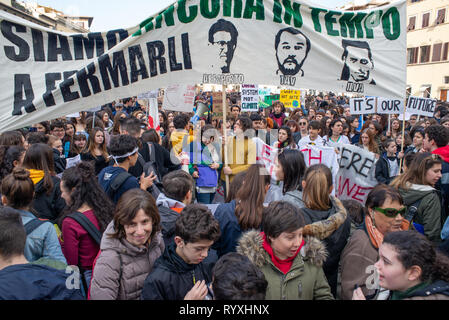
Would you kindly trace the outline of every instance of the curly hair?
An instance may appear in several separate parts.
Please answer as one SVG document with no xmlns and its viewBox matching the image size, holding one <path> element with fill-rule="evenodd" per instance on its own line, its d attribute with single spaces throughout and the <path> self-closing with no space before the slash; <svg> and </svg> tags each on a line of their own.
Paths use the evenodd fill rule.
<svg viewBox="0 0 449 320">
<path fill-rule="evenodd" d="M 92 209 L 100 225 L 100 231 L 103 233 L 107 226 L 112 219 L 112 214 L 114 210 L 114 205 L 104 191 L 96 178 L 93 165 L 90 162 L 82 161 L 77 166 L 66 169 L 62 175 L 61 183 L 63 187 L 70 191 L 70 195 L 71 201 L 67 205 L 62 215 L 58 224 L 62 227 L 62 223 L 65 217 L 69 214 L 75 212 L 85 203 Z"/>
<path fill-rule="evenodd" d="M 175 224 L 175 236 L 178 236 L 183 239 L 185 243 L 194 243 L 203 240 L 215 241 L 219 239 L 221 234 L 218 222 L 214 217 L 209 209 L 205 205 L 197 204 L 190 204 L 183 209 Z"/>
</svg>

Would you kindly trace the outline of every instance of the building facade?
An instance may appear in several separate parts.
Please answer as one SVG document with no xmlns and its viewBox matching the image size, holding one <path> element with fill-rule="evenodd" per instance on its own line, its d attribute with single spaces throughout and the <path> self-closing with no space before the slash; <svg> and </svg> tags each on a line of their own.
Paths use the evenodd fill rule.
<svg viewBox="0 0 449 320">
<path fill-rule="evenodd" d="M 430 97 L 445 101 L 449 101 L 449 61 L 448 57 L 449 41 L 449 0 L 408 0 L 407 7 L 407 94 L 413 96 Z"/>
</svg>

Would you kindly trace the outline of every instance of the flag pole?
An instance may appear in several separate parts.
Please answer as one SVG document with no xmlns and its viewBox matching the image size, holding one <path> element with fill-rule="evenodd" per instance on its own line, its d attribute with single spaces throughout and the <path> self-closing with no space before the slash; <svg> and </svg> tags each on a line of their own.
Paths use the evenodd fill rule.
<svg viewBox="0 0 449 320">
<path fill-rule="evenodd" d="M 222 84 L 222 96 L 223 116 L 223 129 L 224 149 L 224 166 L 222 167 L 226 167 L 228 164 L 227 142 L 227 134 L 226 121 L 227 105 L 226 92 L 227 86 L 226 84 Z M 225 199 L 229 191 L 229 175 L 225 175 L 225 181 L 226 191 L 224 195 Z"/>
<path fill-rule="evenodd" d="M 403 121 L 402 127 L 402 131 L 401 148 L 401 152 L 403 153 L 404 146 L 405 128 L 405 117 L 407 104 L 405 103 L 407 102 L 405 99 L 404 104 Z M 402 168 L 403 161 L 404 157 L 403 156 L 400 160 L 399 173 L 401 172 Z"/>
</svg>

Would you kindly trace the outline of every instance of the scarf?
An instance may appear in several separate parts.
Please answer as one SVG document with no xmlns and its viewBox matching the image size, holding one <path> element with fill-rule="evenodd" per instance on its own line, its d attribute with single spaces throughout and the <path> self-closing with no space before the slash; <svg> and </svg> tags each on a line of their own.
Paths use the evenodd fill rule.
<svg viewBox="0 0 449 320">
<path fill-rule="evenodd" d="M 365 223 L 368 234 L 371 242 L 376 249 L 380 249 L 379 248 L 383 241 L 384 235 L 376 228 L 370 215 L 366 213 L 365 219 Z M 408 220 L 404 219 L 403 218 L 401 225 L 401 230 L 404 231 L 409 229 L 410 224 Z"/>
<path fill-rule="evenodd" d="M 30 177 L 32 180 L 34 185 L 35 185 L 41 181 L 44 177 L 44 171 L 42 170 L 29 169 L 28 171 L 30 172 Z"/>
<path fill-rule="evenodd" d="M 288 146 L 288 141 L 286 141 L 282 142 L 278 140 L 278 148 L 282 149 Z"/>
<path fill-rule="evenodd" d="M 271 246 L 267 241 L 266 236 L 263 231 L 262 233 L 261 231 L 261 235 L 263 239 L 263 247 L 265 250 L 270 256 L 273 263 L 283 274 L 287 274 L 290 269 L 292 265 L 294 260 L 298 254 L 305 243 L 304 238 L 299 248 L 293 256 L 284 260 L 282 260 L 275 256 L 275 255 Z"/>
</svg>

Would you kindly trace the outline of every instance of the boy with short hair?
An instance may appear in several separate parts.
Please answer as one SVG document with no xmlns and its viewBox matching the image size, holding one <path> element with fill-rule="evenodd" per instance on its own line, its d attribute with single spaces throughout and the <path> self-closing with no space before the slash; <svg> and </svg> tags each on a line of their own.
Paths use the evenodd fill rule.
<svg viewBox="0 0 449 320">
<path fill-rule="evenodd" d="M 26 233 L 19 213 L 13 209 L 8 207 L 4 207 L 0 209 L 0 300 L 83 300 L 84 298 L 80 289 L 80 284 L 76 285 L 72 282 L 74 288 L 68 288 L 66 283 L 71 283 L 69 278 L 71 274 L 44 265 L 30 264 L 24 256 L 24 251 L 26 240 Z M 78 278 L 74 276 L 74 281 Z"/>
<path fill-rule="evenodd" d="M 206 264 L 202 261 L 208 256 L 208 250 L 212 245 L 220 236 L 220 227 L 210 211 L 206 206 L 197 204 L 192 204 L 185 207 L 176 222 L 174 241 L 167 246 L 163 255 L 156 260 L 153 270 L 146 278 L 141 297 L 142 300 L 180 300 L 185 299 L 200 300 L 204 299 L 207 293 L 207 289 L 206 284 L 210 283 L 212 271 L 211 265 Z"/>
<path fill-rule="evenodd" d="M 397 147 L 396 142 L 392 139 L 387 139 L 382 146 L 385 151 L 379 159 L 376 164 L 375 173 L 375 177 L 378 182 L 388 185 L 396 176 L 400 174 L 399 170 L 400 162 L 400 158 L 404 157 L 401 152 L 397 156 Z"/>
<path fill-rule="evenodd" d="M 319 121 L 314 120 L 309 122 L 308 129 L 309 135 L 306 136 L 299 140 L 298 145 L 298 146 L 301 150 L 305 145 L 312 145 L 325 146 L 325 141 L 319 134 L 321 127 L 321 125 Z"/>
</svg>

